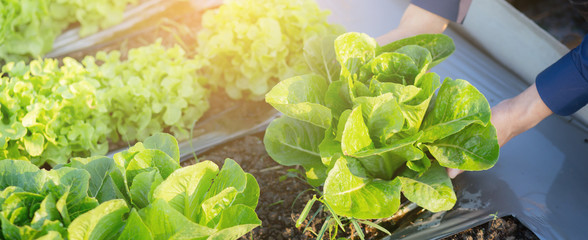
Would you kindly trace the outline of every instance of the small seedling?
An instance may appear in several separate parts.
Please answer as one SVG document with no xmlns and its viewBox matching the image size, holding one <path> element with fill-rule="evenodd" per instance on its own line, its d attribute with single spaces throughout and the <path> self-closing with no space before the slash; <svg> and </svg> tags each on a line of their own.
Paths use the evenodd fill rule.
<svg viewBox="0 0 588 240">
<path fill-rule="evenodd" d="M 489 216 L 493 217 L 493 221 L 497 220 L 499 218 L 498 213 L 498 211 L 493 214 L 489 214 Z"/>
<path fill-rule="evenodd" d="M 320 231 L 316 233 L 317 239 L 322 239 L 328 230 L 329 239 L 337 239 L 337 235 L 339 228 L 345 232 L 345 226 L 351 224 L 353 226 L 351 230 L 354 232 L 363 240 L 366 238 L 360 224 L 364 224 L 377 229 L 389 235 L 392 235 L 388 230 L 377 224 L 366 220 L 361 220 L 353 218 L 338 216 L 332 209 L 321 197 L 317 198 L 315 194 L 308 202 L 296 222 L 296 228 L 300 227 L 310 212 L 315 202 L 319 201 L 320 206 L 316 212 L 312 215 L 303 231 L 305 232 L 319 213 L 323 211 L 329 213 L 322 226 Z"/>
</svg>

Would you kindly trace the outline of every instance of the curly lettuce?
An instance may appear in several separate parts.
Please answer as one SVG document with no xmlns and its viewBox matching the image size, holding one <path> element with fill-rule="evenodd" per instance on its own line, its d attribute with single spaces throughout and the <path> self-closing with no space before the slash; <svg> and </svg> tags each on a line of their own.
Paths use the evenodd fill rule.
<svg viewBox="0 0 588 240">
<path fill-rule="evenodd" d="M 35 60 L 28 64 L 10 62 L 2 68 L 2 73 L 7 76 L 0 79 L 0 112 L 0 159 L 27 159 L 40 166 L 46 162 L 52 165 L 64 163 L 72 156 L 86 157 L 87 156 L 105 154 L 108 150 L 107 136 L 111 131 L 108 125 L 107 109 L 98 96 L 101 85 L 83 65 L 71 58 L 65 58 L 59 68 L 58 61 L 53 59 Z"/>
<path fill-rule="evenodd" d="M 202 27 L 198 34 L 197 58 L 204 58 L 205 64 L 202 73 L 210 79 L 212 85 L 223 88 L 230 97 L 234 99 L 248 98 L 253 99 L 259 99 L 280 80 L 290 77 L 310 72 L 309 66 L 305 62 L 303 49 L 307 40 L 313 37 L 329 34 L 339 34 L 343 32 L 342 27 L 326 23 L 327 11 L 322 11 L 313 0 L 292 1 L 272 0 L 242 0 L 240 1 L 228 1 L 217 9 L 209 10 L 203 14 Z"/>
<path fill-rule="evenodd" d="M 106 0 L 0 0 L 0 62 L 20 61 L 40 57 L 51 50 L 56 37 L 72 23 L 80 23 L 79 35 L 84 36 L 118 23 L 122 20 L 124 9 L 128 4 L 137 2 L 134 0 L 110 1 Z"/>
<path fill-rule="evenodd" d="M 61 68 L 58 61 L 53 59 L 35 60 L 29 64 L 10 62 L 1 69 L 4 76 L 0 79 L 0 92 L 3 96 L 0 100 L 0 159 L 27 159 L 40 166 L 46 163 L 52 166 L 65 163 L 72 157 L 86 157 L 106 154 L 110 143 L 121 141 L 134 142 L 143 140 L 149 136 L 162 131 L 168 132 L 180 139 L 187 139 L 191 128 L 209 107 L 208 90 L 203 87 L 205 80 L 197 75 L 196 70 L 202 65 L 197 60 L 185 58 L 183 49 L 178 47 L 166 48 L 158 43 L 130 50 L 126 60 L 121 60 L 119 52 L 99 53 L 94 57 L 86 57 L 81 63 L 71 58 L 63 59 Z"/>
<path fill-rule="evenodd" d="M 102 86 L 101 93 L 99 97 L 109 111 L 109 126 L 114 130 L 109 137 L 109 141 L 116 142 L 122 140 L 126 142 L 140 141 L 153 134 L 164 131 L 171 133 L 179 139 L 184 140 L 190 136 L 189 131 L 193 125 L 204 113 L 209 107 L 208 90 L 202 86 L 206 83 L 206 79 L 199 76 L 196 71 L 202 66 L 202 62 L 187 58 L 183 49 L 176 45 L 171 48 L 165 48 L 159 41 L 153 44 L 129 50 L 126 60 L 122 60 L 120 52 L 114 51 L 108 53 L 102 52 L 97 53 L 96 57 L 86 57 L 82 62 L 88 70 L 93 73 Z"/>
</svg>

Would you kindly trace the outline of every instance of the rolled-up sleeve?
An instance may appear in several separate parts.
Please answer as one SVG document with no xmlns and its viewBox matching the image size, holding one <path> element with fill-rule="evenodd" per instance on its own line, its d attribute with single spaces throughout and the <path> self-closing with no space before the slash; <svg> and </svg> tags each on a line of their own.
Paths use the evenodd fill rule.
<svg viewBox="0 0 588 240">
<path fill-rule="evenodd" d="M 588 35 L 585 35 L 581 44 L 569 52 L 551 66 L 547 68 L 538 75 L 536 79 L 536 86 L 540 96 L 544 103 L 556 114 L 563 116 L 569 115 L 577 111 L 588 103 L 588 43 L 587 39 Z"/>
<path fill-rule="evenodd" d="M 430 12 L 434 13 L 444 18 L 457 23 L 462 23 L 466 15 L 472 0 L 412 0 L 411 3 Z"/>
</svg>

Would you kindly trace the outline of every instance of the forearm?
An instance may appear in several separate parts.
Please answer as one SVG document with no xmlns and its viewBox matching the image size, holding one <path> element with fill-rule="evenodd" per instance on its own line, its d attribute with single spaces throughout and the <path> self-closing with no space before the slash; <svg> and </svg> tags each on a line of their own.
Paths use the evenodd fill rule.
<svg viewBox="0 0 588 240">
<path fill-rule="evenodd" d="M 533 127 L 553 113 L 545 104 L 538 93 L 535 83 L 520 94 L 513 98 L 504 100 L 494 107 L 492 109 L 492 117 L 491 121 L 496 128 L 499 145 L 502 146 L 512 138 L 517 135 Z"/>
<path fill-rule="evenodd" d="M 497 129 L 499 140 L 499 144 L 504 144 L 511 138 L 525 131 L 534 126 L 546 117 L 553 113 L 558 115 L 565 116 L 572 114 L 577 111 L 588 103 L 588 54 L 588 35 L 586 35 L 582 43 L 577 47 L 573 49 L 538 75 L 534 84 L 515 98 L 509 99 L 502 102 L 493 108 L 493 122 Z"/>
<path fill-rule="evenodd" d="M 428 33 L 443 33 L 450 21 L 446 19 L 419 7 L 411 3 L 406 10 L 397 28 L 377 38 L 376 39 L 379 45 L 384 45 L 396 40 L 421 34 Z"/>
</svg>

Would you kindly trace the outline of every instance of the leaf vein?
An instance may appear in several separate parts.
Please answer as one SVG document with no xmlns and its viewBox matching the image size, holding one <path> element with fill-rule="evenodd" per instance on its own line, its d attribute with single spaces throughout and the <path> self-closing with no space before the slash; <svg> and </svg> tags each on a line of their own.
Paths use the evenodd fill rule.
<svg viewBox="0 0 588 240">
<path fill-rule="evenodd" d="M 317 153 L 300 147 L 290 144 L 286 143 L 283 143 L 283 145 L 291 148 L 295 150 L 298 150 L 302 152 L 310 154 L 315 156 L 320 157 L 320 154 Z"/>
</svg>

